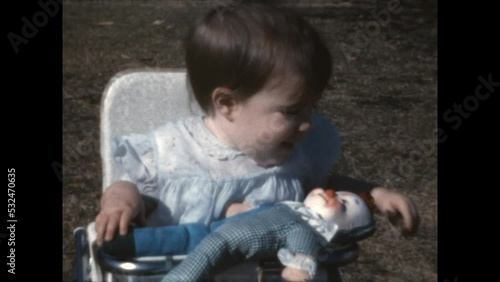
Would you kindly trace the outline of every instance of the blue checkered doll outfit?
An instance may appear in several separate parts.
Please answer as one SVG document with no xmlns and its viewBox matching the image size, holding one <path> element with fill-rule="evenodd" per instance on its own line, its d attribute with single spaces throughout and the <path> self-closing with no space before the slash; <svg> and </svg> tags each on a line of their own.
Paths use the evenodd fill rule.
<svg viewBox="0 0 500 282">
<path fill-rule="evenodd" d="M 368 220 L 364 225 L 356 226 L 351 229 L 339 231 L 334 223 L 324 220 L 318 215 L 311 211 L 301 203 L 293 202 L 283 202 L 270 207 L 239 215 L 230 218 L 218 225 L 214 231 L 206 236 L 183 261 L 164 277 L 163 282 L 187 282 L 208 280 L 216 273 L 229 267 L 249 259 L 268 258 L 277 255 L 283 265 L 306 270 L 312 278 L 316 270 L 316 261 L 321 261 L 319 254 L 320 249 L 328 242 L 336 242 L 336 234 L 347 232 L 352 236 L 350 240 L 360 240 L 374 233 L 374 224 L 373 219 Z"/>
<path fill-rule="evenodd" d="M 201 281 L 209 279 L 211 275 L 228 267 L 249 259 L 272 257 L 276 255 L 279 250 L 284 248 L 294 254 L 299 253 L 315 258 L 324 239 L 297 213 L 284 204 L 278 204 L 263 211 L 230 220 L 216 229 L 198 244 L 186 259 L 165 276 L 162 282 Z"/>
<path fill-rule="evenodd" d="M 338 229 L 336 224 L 325 220 L 299 202 L 284 202 L 274 205 L 266 205 L 226 219 L 214 222 L 207 226 L 195 223 L 161 227 L 153 227 L 137 228 L 125 236 L 119 236 L 113 240 L 104 244 L 101 250 L 109 255 L 124 257 L 187 254 L 188 258 L 166 275 L 163 281 L 201 281 L 207 279 L 216 272 L 248 259 L 267 258 L 277 255 L 283 265 L 308 271 L 310 276 L 314 277 L 316 269 L 316 259 L 321 260 L 318 256 L 318 252 L 324 244 L 331 242 L 344 243 L 344 240 L 355 241 L 365 238 L 374 232 L 374 226 L 373 219 L 367 220 L 360 224 L 353 225 L 347 229 Z"/>
</svg>

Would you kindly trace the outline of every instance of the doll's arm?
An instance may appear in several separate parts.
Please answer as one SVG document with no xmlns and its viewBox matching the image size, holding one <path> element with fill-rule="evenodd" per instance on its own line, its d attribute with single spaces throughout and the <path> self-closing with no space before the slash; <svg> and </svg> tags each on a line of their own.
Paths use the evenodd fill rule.
<svg viewBox="0 0 500 282">
<path fill-rule="evenodd" d="M 294 254 L 287 249 L 280 249 L 278 252 L 278 257 L 280 261 L 285 267 L 282 272 L 282 278 L 286 281 L 309 281 L 314 277 L 316 272 L 317 266 L 315 259 L 311 256 L 300 253 Z"/>
<path fill-rule="evenodd" d="M 310 281 L 311 277 L 308 272 L 304 270 L 291 267 L 285 267 L 282 272 L 282 275 L 281 275 L 284 280 L 284 281 L 303 282 Z"/>
<path fill-rule="evenodd" d="M 282 273 L 282 276 L 298 275 L 295 279 L 305 276 L 304 271 L 307 275 L 308 279 L 313 279 L 316 273 L 317 264 L 315 256 L 319 251 L 320 245 L 318 241 L 319 239 L 312 230 L 308 224 L 304 222 L 304 224 L 299 226 L 293 230 L 289 231 L 286 236 L 286 242 L 285 247 L 280 249 L 277 254 L 279 261 L 286 267 Z M 298 279 L 297 281 L 307 281 Z M 294 280 L 286 280 L 289 281 L 296 281 Z M 286 279 L 288 278 L 284 277 L 282 278 Z"/>
</svg>

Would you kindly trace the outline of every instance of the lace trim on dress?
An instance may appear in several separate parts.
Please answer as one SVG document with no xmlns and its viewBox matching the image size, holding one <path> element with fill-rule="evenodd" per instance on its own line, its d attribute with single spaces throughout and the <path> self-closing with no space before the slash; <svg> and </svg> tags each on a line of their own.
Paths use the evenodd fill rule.
<svg viewBox="0 0 500 282">
<path fill-rule="evenodd" d="M 244 153 L 238 150 L 232 148 L 224 144 L 212 134 L 204 124 L 202 115 L 185 119 L 185 124 L 186 128 L 190 133 L 195 141 L 201 146 L 208 155 L 215 158 L 219 160 L 231 160 L 236 158 L 237 156 L 244 155 Z"/>
</svg>

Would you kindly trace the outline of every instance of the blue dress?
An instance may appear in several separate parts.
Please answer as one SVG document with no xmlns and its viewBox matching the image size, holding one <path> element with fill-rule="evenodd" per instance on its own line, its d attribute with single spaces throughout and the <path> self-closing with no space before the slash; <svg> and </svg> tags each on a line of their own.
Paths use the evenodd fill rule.
<svg viewBox="0 0 500 282">
<path fill-rule="evenodd" d="M 229 147 L 217 139 L 204 124 L 202 116 L 193 116 L 170 122 L 146 134 L 130 134 L 113 137 L 112 152 L 115 163 L 121 169 L 122 173 L 117 180 L 127 180 L 136 184 L 141 193 L 159 199 L 159 206 L 148 218 L 148 225 L 152 226 L 173 225 L 187 223 L 201 223 L 206 225 L 215 220 L 222 218 L 227 204 L 233 202 L 243 202 L 255 206 L 285 201 L 302 201 L 307 189 L 323 185 L 340 155 L 340 137 L 335 127 L 324 118 L 318 115 L 313 115 L 311 129 L 283 163 L 277 166 L 269 167 L 260 166 L 242 152 Z"/>
</svg>

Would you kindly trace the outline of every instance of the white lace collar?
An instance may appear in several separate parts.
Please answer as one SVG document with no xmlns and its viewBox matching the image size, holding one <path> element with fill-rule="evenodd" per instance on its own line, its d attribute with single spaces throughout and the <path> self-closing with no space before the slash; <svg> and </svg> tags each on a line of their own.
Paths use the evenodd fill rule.
<svg viewBox="0 0 500 282">
<path fill-rule="evenodd" d="M 322 219 L 320 215 L 312 211 L 301 202 L 285 201 L 281 203 L 286 205 L 295 212 L 300 215 L 302 219 L 306 221 L 325 241 L 321 243 L 325 244 L 331 241 L 331 240 L 335 235 L 338 229 L 338 225 L 332 222 L 328 221 Z"/>
<path fill-rule="evenodd" d="M 205 125 L 203 121 L 203 116 L 196 116 L 185 119 L 185 125 L 187 129 L 193 137 L 193 138 L 204 150 L 208 155 L 215 158 L 219 160 L 231 160 L 237 157 L 237 156 L 244 155 L 242 151 L 232 148 L 227 145 L 223 143 L 213 135 Z"/>
</svg>

